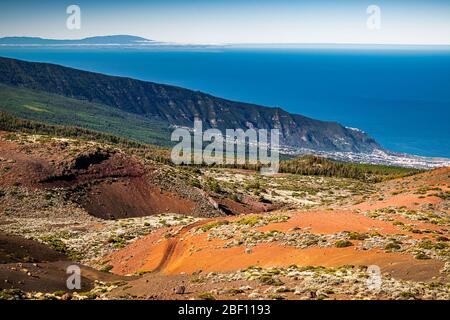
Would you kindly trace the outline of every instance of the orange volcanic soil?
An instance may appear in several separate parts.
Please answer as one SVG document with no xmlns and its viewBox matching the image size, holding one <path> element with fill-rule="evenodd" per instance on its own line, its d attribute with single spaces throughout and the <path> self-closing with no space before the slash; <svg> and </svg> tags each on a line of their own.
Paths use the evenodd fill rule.
<svg viewBox="0 0 450 320">
<path fill-rule="evenodd" d="M 372 203 L 362 203 L 354 206 L 353 209 L 370 210 L 375 210 L 390 207 L 404 207 L 408 209 L 416 209 L 420 208 L 423 204 L 439 204 L 443 200 L 435 196 L 428 196 L 424 198 L 420 198 L 420 196 L 413 194 L 402 194 L 398 195 L 394 195 L 384 200 L 376 201 Z"/>
<path fill-rule="evenodd" d="M 438 276 L 444 262 L 436 260 L 416 260 L 412 254 L 389 252 L 378 249 L 361 250 L 356 248 L 359 241 L 352 241 L 354 246 L 342 248 L 332 247 L 312 247 L 300 249 L 277 242 L 259 243 L 250 248 L 252 252 L 246 252 L 246 246 L 224 248 L 224 244 L 229 241 L 216 238 L 208 239 L 208 232 L 198 233 L 193 232 L 198 226 L 215 220 L 208 219 L 172 232 L 176 235 L 167 238 L 163 235 L 170 230 L 160 230 L 136 241 L 127 247 L 106 258 L 109 264 L 113 266 L 113 272 L 120 274 L 132 274 L 138 272 L 160 272 L 167 275 L 196 272 L 200 270 L 204 272 L 231 272 L 254 265 L 265 267 L 277 267 L 295 264 L 299 266 L 316 266 L 335 267 L 345 265 L 379 265 L 382 271 L 402 279 L 426 281 Z M 402 234 L 417 240 L 428 238 L 428 234 L 418 234 L 403 230 L 391 221 L 383 221 L 365 216 L 361 211 L 392 207 L 418 207 L 424 203 L 438 204 L 442 202 L 441 198 L 427 195 L 423 197 L 412 192 L 425 185 L 432 186 L 431 182 L 446 188 L 450 167 L 407 178 L 385 183 L 384 190 L 385 200 L 361 203 L 347 210 L 319 210 L 299 212 L 284 212 L 290 216 L 289 220 L 279 223 L 272 223 L 255 229 L 259 231 L 268 231 L 275 230 L 289 233 L 299 228 L 305 229 L 314 234 L 334 234 L 344 231 L 364 233 L 379 233 L 383 235 L 395 235 Z M 404 216 L 392 215 L 396 220 L 413 225 L 418 228 L 447 232 L 449 231 L 441 226 L 422 221 L 412 220 Z M 398 183 L 402 183 L 402 187 L 408 191 L 403 194 L 391 195 L 398 189 Z M 223 218 L 233 222 L 241 217 L 229 217 Z"/>
<path fill-rule="evenodd" d="M 295 264 L 299 266 L 317 266 L 334 267 L 346 265 L 379 265 L 381 270 L 403 279 L 413 279 L 419 281 L 426 281 L 439 274 L 439 270 L 443 267 L 443 263 L 435 260 L 428 260 L 418 261 L 411 256 L 398 253 L 388 253 L 378 250 L 365 251 L 357 250 L 353 247 L 343 248 L 315 248 L 299 249 L 292 247 L 282 246 L 278 244 L 260 244 L 252 248 L 252 254 L 246 254 L 243 247 L 222 248 L 220 240 L 208 242 L 200 237 L 195 237 L 189 240 L 179 243 L 171 256 L 167 258 L 166 267 L 161 271 L 165 274 L 177 274 L 182 272 L 191 273 L 201 270 L 205 272 L 229 272 L 255 265 L 263 267 L 280 267 Z M 141 240 L 118 253 L 111 255 L 108 263 L 114 266 L 112 271 L 119 274 L 131 274 L 137 272 L 155 271 L 163 258 L 168 247 L 167 241 L 159 242 L 149 237 Z M 144 248 L 146 254 L 142 255 L 140 247 Z"/>
<path fill-rule="evenodd" d="M 414 210 L 421 208 L 425 205 L 438 205 L 445 201 L 436 195 L 437 191 L 433 190 L 437 188 L 444 192 L 450 192 L 450 167 L 446 167 L 400 179 L 393 180 L 384 183 L 382 192 L 376 196 L 382 196 L 382 199 L 370 200 L 353 206 L 352 209 L 373 210 L 389 207 L 403 207 Z M 448 207 L 443 209 L 450 214 Z M 424 191 L 420 192 L 422 188 Z"/>
</svg>

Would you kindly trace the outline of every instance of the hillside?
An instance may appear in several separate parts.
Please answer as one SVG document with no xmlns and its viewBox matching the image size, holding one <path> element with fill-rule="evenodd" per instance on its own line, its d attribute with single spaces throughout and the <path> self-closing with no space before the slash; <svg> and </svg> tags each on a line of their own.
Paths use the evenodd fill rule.
<svg viewBox="0 0 450 320">
<path fill-rule="evenodd" d="M 25 104 L 23 109 L 19 106 L 10 109 L 12 114 L 21 114 L 23 118 L 16 117 L 8 113 L 0 112 L 0 130 L 28 134 L 36 134 L 85 140 L 93 140 L 99 143 L 113 144 L 141 150 L 147 153 L 146 157 L 165 164 L 171 163 L 169 148 L 161 147 L 139 142 L 139 135 L 135 141 L 124 137 L 121 130 L 117 130 L 116 134 L 108 134 L 103 131 L 110 131 L 117 128 L 107 122 L 107 130 L 104 128 L 103 118 L 93 117 L 98 122 L 94 122 L 93 130 L 79 127 L 76 123 L 72 126 L 52 125 L 53 118 L 46 119 L 46 112 L 40 111 L 44 113 L 44 122 L 26 120 L 30 106 Z M 280 161 L 280 172 L 301 175 L 335 177 L 348 178 L 368 182 L 378 182 L 412 175 L 424 171 L 419 169 L 371 164 L 346 163 L 312 155 L 308 155 L 292 159 L 286 156 Z M 220 166 L 259 172 L 261 168 L 258 164 L 235 165 Z M 50 103 L 48 100 L 46 105 L 39 105 L 47 111 Z M 56 96 L 64 102 L 71 99 Z M 17 90 L 25 96 L 27 92 L 21 92 L 26 90 Z M 76 119 L 68 119 L 69 123 Z M 34 103 L 33 111 L 37 107 Z M 95 105 L 91 106 L 85 103 L 94 109 Z"/>
<path fill-rule="evenodd" d="M 155 121 L 144 116 L 130 113 L 98 103 L 94 103 L 83 100 L 79 100 L 58 95 L 24 88 L 19 88 L 0 84 L 0 111 L 6 112 L 19 118 L 37 121 L 55 125 L 82 127 L 88 129 L 112 134 L 129 139 L 145 143 L 166 146 L 170 145 L 170 136 L 171 132 L 168 124 L 160 121 Z"/>
<path fill-rule="evenodd" d="M 381 148 L 376 141 L 362 131 L 346 128 L 337 123 L 316 120 L 299 115 L 291 114 L 279 108 L 272 108 L 222 99 L 200 92 L 193 91 L 173 86 L 164 85 L 127 78 L 109 76 L 96 73 L 82 71 L 57 65 L 27 62 L 13 59 L 0 58 L 0 83 L 10 86 L 31 89 L 110 107 L 114 110 L 118 110 L 167 124 L 192 127 L 195 116 L 203 121 L 205 128 L 218 128 L 223 130 L 227 128 L 259 128 L 267 129 L 278 128 L 281 134 L 280 142 L 284 145 L 296 148 L 306 148 L 314 150 L 329 151 L 370 152 Z M 76 108 L 69 104 L 74 113 Z"/>
<path fill-rule="evenodd" d="M 283 173 L 268 177 L 251 170 L 202 167 L 196 168 L 169 166 L 153 147 L 84 129 L 40 124 L 0 114 L 0 275 L 5 281 L 0 282 L 0 299 L 312 299 L 449 299 L 450 279 L 449 242 L 449 167 L 378 183 L 344 178 L 347 168 L 319 158 L 301 158 L 287 163 L 287 169 L 304 170 L 306 175 Z M 85 278 L 83 292 L 72 292 L 65 287 L 65 268 L 74 262 L 81 265 Z M 373 290 L 367 287 L 368 268 L 377 265 L 382 273 L 381 287 Z M 405 169 L 370 166 L 357 168 L 371 174 L 403 175 Z"/>
</svg>

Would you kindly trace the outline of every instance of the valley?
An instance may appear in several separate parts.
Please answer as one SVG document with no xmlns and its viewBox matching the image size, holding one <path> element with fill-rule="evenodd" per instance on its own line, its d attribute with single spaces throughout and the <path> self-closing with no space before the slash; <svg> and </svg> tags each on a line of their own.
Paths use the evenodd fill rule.
<svg viewBox="0 0 450 320">
<path fill-rule="evenodd" d="M 109 137 L 82 139 L 67 135 L 42 133 L 57 129 L 47 125 L 32 133 L 25 121 L 14 130 L 0 132 L 0 223 L 1 297 L 10 299 L 313 299 L 450 299 L 450 202 L 450 169 L 441 168 L 430 171 L 392 171 L 383 177 L 381 168 L 370 171 L 381 179 L 358 179 L 327 175 L 323 172 L 281 173 L 268 178 L 251 169 L 173 166 L 165 160 L 164 151 L 150 146 L 108 141 Z M 75 292 L 65 289 L 65 267 L 74 263 L 82 267 L 83 289 Z M 381 285 L 375 289 L 368 287 L 370 265 L 380 268 Z M 310 159 L 308 166 L 326 168 L 319 159 Z"/>
</svg>

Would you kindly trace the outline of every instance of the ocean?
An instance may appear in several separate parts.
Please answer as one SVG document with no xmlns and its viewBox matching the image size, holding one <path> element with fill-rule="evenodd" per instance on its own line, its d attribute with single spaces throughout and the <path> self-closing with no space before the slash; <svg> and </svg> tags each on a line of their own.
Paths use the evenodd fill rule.
<svg viewBox="0 0 450 320">
<path fill-rule="evenodd" d="M 85 70 L 140 79 L 179 86 L 208 93 L 228 99 L 282 108 L 290 112 L 328 121 L 336 121 L 346 126 L 358 128 L 368 133 L 387 149 L 398 152 L 437 157 L 450 157 L 450 51 L 425 49 L 390 49 L 300 48 L 250 48 L 246 47 L 212 48 L 169 48 L 100 48 L 30 47 L 0 47 L 0 56 L 34 61 L 54 63 Z"/>
</svg>

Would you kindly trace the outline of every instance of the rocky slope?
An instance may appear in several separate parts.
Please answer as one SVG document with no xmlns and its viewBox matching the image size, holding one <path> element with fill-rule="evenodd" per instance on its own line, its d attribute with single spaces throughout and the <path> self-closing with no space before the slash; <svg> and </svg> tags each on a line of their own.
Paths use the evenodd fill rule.
<svg viewBox="0 0 450 320">
<path fill-rule="evenodd" d="M 222 130 L 226 129 L 241 128 L 279 129 L 281 134 L 280 143 L 291 147 L 325 151 L 368 152 L 381 148 L 377 142 L 362 131 L 351 129 L 334 122 L 327 122 L 316 120 L 299 115 L 291 114 L 279 108 L 272 108 L 222 99 L 204 93 L 171 86 L 127 78 L 110 76 L 49 64 L 28 62 L 0 57 L 0 83 L 11 86 L 20 87 L 42 91 L 91 102 L 99 103 L 134 114 L 143 115 L 150 119 L 160 121 L 170 126 L 187 126 L 192 127 L 195 118 L 200 118 L 203 122 L 205 128 L 218 128 Z"/>
<path fill-rule="evenodd" d="M 93 216 L 105 219 L 114 219 L 147 216 L 166 212 L 196 216 L 218 216 L 240 212 L 265 210 L 251 203 L 237 202 L 220 194 L 201 189 L 198 181 L 191 173 L 152 160 L 154 150 L 150 149 L 137 156 L 130 155 L 133 149 L 122 148 L 109 144 L 94 142 L 85 142 L 74 139 L 52 138 L 46 136 L 9 133 L 0 131 L 0 147 L 2 151 L 0 159 L 0 188 L 5 195 L 8 190 L 13 190 L 13 194 L 24 192 L 24 197 L 29 197 L 28 190 L 45 190 L 50 193 L 47 197 L 57 196 L 57 203 L 73 202 Z M 23 207 L 25 203 L 4 202 L 6 198 L 1 198 L 5 210 L 14 210 L 14 206 Z M 35 199 L 34 205 L 49 199 Z M 28 208 L 32 213 L 36 213 L 38 208 Z"/>
</svg>

